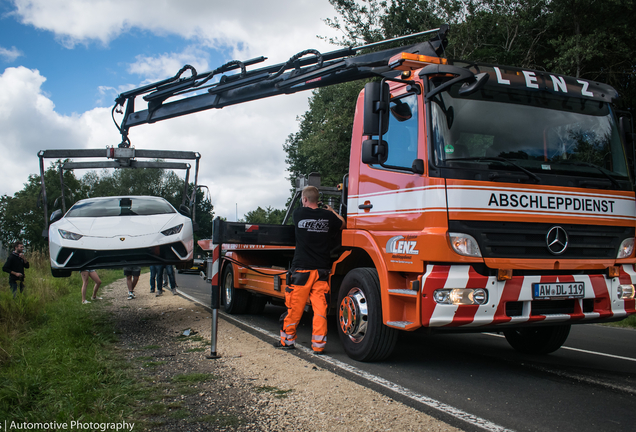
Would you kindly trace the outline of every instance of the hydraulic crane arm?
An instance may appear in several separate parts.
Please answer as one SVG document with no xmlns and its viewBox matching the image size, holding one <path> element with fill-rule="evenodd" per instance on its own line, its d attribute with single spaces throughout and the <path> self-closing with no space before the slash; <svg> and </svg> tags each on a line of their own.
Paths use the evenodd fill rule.
<svg viewBox="0 0 636 432">
<path fill-rule="evenodd" d="M 288 94 L 365 78 L 397 73 L 390 68 L 389 59 L 397 53 L 404 52 L 441 58 L 446 42 L 447 24 L 439 28 L 407 36 L 358 47 L 350 47 L 323 54 L 315 50 L 307 50 L 297 54 L 284 63 L 248 71 L 247 66 L 263 62 L 266 58 L 260 57 L 243 62 L 232 61 L 210 72 L 198 74 L 192 66 L 186 65 L 175 77 L 119 94 L 113 112 L 121 106 L 125 107 L 123 122 L 118 127 L 122 135 L 121 147 L 129 147 L 128 132 L 130 127 L 155 122 L 210 109 L 223 107 L 282 94 Z M 356 56 L 357 51 L 416 36 L 435 33 L 429 41 Z M 135 98 L 141 95 L 148 104 L 148 109 L 135 111 Z M 240 68 L 240 73 L 221 76 L 217 83 L 207 84 L 215 75 L 222 74 Z M 180 78 L 188 69 L 192 72 L 189 78 Z"/>
</svg>

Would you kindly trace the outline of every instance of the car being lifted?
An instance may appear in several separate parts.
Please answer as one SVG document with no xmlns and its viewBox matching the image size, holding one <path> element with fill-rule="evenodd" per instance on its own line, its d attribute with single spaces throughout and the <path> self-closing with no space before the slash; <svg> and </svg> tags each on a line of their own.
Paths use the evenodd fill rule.
<svg viewBox="0 0 636 432">
<path fill-rule="evenodd" d="M 85 199 L 76 202 L 64 216 L 59 209 L 52 214 L 49 230 L 49 248 L 52 274 L 57 277 L 69 277 L 72 271 L 100 268 L 116 268 L 126 266 L 135 266 L 183 264 L 191 262 L 193 254 L 193 226 L 189 215 L 181 214 L 166 199 L 150 196 L 118 196 Z"/>
</svg>

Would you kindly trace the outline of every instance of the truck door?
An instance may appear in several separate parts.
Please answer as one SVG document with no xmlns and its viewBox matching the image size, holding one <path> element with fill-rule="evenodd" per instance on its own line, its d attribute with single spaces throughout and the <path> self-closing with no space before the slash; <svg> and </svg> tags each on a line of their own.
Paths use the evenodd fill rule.
<svg viewBox="0 0 636 432">
<path fill-rule="evenodd" d="M 384 252 L 405 257 L 416 255 L 422 246 L 417 241 L 425 227 L 446 226 L 446 201 L 443 181 L 435 179 L 431 180 L 424 174 L 415 173 L 412 168 L 415 159 L 426 161 L 427 156 L 425 127 L 421 95 L 413 93 L 405 93 L 391 98 L 388 132 L 381 138 L 387 142 L 388 151 L 386 163 L 365 165 L 359 157 L 354 161 L 355 153 L 352 152 L 348 216 L 354 223 L 348 222 L 348 226 L 372 232 L 379 246 Z M 356 166 L 359 170 L 358 176 L 353 172 Z M 410 259 L 403 259 L 404 263 L 409 263 Z M 441 221 L 434 221 L 437 216 Z"/>
</svg>

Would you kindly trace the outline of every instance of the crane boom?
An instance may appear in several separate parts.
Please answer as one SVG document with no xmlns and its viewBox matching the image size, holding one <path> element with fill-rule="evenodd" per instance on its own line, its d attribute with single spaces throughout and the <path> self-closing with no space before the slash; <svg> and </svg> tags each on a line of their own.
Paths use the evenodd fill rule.
<svg viewBox="0 0 636 432">
<path fill-rule="evenodd" d="M 119 106 L 125 106 L 124 117 L 119 128 L 122 135 L 121 147 L 129 147 L 128 132 L 131 127 L 155 122 L 210 109 L 215 109 L 277 95 L 293 93 L 355 80 L 398 73 L 389 67 L 389 59 L 397 53 L 405 52 L 436 57 L 443 55 L 448 29 L 447 24 L 438 28 L 403 37 L 361 46 L 345 48 L 323 54 L 315 50 L 305 50 L 291 57 L 287 62 L 248 71 L 246 67 L 265 61 L 266 57 L 259 57 L 245 61 L 232 61 L 210 72 L 198 74 L 192 66 L 186 65 L 173 77 L 120 94 L 117 98 L 113 113 Z M 429 41 L 358 55 L 358 51 L 426 34 L 436 34 Z M 148 109 L 135 110 L 135 98 L 141 95 L 148 104 Z M 223 74 L 216 83 L 207 84 L 214 76 Z M 193 75 L 186 78 L 180 78 L 188 69 Z M 239 73 L 228 75 L 224 73 L 239 69 Z M 169 101 L 174 96 L 179 99 Z"/>
</svg>

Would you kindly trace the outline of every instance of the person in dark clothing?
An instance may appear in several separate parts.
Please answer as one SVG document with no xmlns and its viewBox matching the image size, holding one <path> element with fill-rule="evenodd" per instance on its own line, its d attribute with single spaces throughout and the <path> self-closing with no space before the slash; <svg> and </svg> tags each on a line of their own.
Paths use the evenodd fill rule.
<svg viewBox="0 0 636 432">
<path fill-rule="evenodd" d="M 7 259 L 3 267 L 3 271 L 9 273 L 9 283 L 14 297 L 14 299 L 17 293 L 18 285 L 19 285 L 20 292 L 23 292 L 25 275 L 25 269 L 29 268 L 29 263 L 24 256 L 24 247 L 23 242 L 19 241 L 14 243 L 14 249 Z"/>
<path fill-rule="evenodd" d="M 328 279 L 331 268 L 330 250 L 334 237 L 338 235 L 345 226 L 345 220 L 328 205 L 323 209 L 318 206 L 319 192 L 315 186 L 307 186 L 302 193 L 302 207 L 295 210 L 293 214 L 295 229 L 296 246 L 292 266 L 291 284 L 286 288 L 285 297 L 285 302 L 287 310 L 280 318 L 280 340 L 274 345 L 279 348 L 294 348 L 296 339 L 296 329 L 304 311 L 308 298 L 310 300 L 314 314 L 312 326 L 312 350 L 317 354 L 323 353 L 327 337 L 327 318 L 328 298 L 330 290 Z"/>
</svg>

